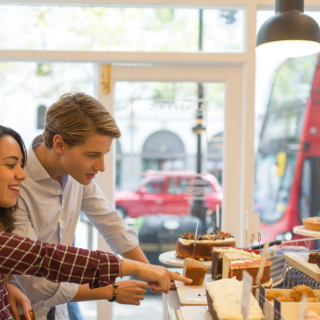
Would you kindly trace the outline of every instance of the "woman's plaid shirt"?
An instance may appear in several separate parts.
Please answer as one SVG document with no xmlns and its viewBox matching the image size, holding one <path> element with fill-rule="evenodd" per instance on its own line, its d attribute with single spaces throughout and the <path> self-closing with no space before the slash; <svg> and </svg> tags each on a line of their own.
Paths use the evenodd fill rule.
<svg viewBox="0 0 320 320">
<path fill-rule="evenodd" d="M 114 282 L 119 273 L 120 264 L 121 262 L 119 257 L 113 254 L 100 251 L 92 251 L 69 246 L 49 244 L 22 238 L 5 232 L 0 232 L 0 319 L 6 319 L 11 320 L 8 294 L 5 280 L 9 274 L 28 275 L 39 277 L 44 277 L 49 280 L 55 282 L 71 282 L 81 284 L 89 284 L 91 288 L 103 287 Z"/>
</svg>

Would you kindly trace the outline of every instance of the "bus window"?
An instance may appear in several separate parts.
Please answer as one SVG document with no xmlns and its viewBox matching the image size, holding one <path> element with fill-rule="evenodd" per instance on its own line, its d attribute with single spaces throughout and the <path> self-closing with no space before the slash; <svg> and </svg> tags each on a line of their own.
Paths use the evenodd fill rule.
<svg viewBox="0 0 320 320">
<path fill-rule="evenodd" d="M 275 77 L 269 101 L 268 108 L 278 108 L 296 101 L 302 101 L 309 98 L 311 89 L 312 82 L 317 62 L 318 54 L 300 57 L 288 59 L 278 70 Z"/>
<path fill-rule="evenodd" d="M 287 154 L 287 162 L 284 174 L 281 178 L 277 173 L 276 153 L 272 154 L 267 154 L 258 156 L 256 161 L 255 186 L 254 211 L 260 213 L 260 218 L 262 222 L 269 224 L 273 223 L 281 219 L 285 212 L 290 194 L 293 179 L 295 163 L 295 154 Z"/>
<path fill-rule="evenodd" d="M 277 174 L 280 178 L 281 177 L 284 175 L 286 166 L 286 162 L 287 156 L 285 152 L 279 152 L 277 155 Z"/>
<path fill-rule="evenodd" d="M 310 216 L 311 207 L 310 209 L 311 201 L 311 163 L 310 159 L 305 159 L 303 166 L 302 173 L 300 190 L 299 209 L 299 214 L 301 222 L 304 218 L 306 218 Z"/>
</svg>

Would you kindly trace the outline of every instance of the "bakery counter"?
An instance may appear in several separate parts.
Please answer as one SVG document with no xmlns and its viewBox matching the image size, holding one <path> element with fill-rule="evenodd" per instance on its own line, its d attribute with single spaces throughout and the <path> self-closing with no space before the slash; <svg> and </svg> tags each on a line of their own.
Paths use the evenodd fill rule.
<svg viewBox="0 0 320 320">
<path fill-rule="evenodd" d="M 181 306 L 178 295 L 176 290 L 169 290 L 171 291 L 167 294 L 163 294 L 163 320 L 176 320 L 178 319 L 177 310 L 179 310 Z"/>
<path fill-rule="evenodd" d="M 162 294 L 163 304 L 163 320 L 176 320 L 178 319 L 177 310 L 179 310 L 181 306 L 181 304 L 176 290 L 170 290 L 168 294 Z M 184 268 L 166 268 L 169 270 L 173 272 L 177 272 L 182 275 L 183 269 Z"/>
</svg>

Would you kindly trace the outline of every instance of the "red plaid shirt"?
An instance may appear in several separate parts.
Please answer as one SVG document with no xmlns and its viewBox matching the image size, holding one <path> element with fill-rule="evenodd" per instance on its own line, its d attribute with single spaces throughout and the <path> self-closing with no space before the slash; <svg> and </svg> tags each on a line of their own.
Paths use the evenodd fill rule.
<svg viewBox="0 0 320 320">
<path fill-rule="evenodd" d="M 50 244 L 23 238 L 4 232 L 0 232 L 0 319 L 14 320 L 11 316 L 9 302 L 8 293 L 5 280 L 7 274 L 30 275 L 38 277 L 43 277 L 54 282 L 71 282 L 81 284 L 89 284 L 91 288 L 101 287 L 113 283 L 119 274 L 120 258 L 113 254 L 100 251 L 93 251 L 67 246 Z"/>
</svg>

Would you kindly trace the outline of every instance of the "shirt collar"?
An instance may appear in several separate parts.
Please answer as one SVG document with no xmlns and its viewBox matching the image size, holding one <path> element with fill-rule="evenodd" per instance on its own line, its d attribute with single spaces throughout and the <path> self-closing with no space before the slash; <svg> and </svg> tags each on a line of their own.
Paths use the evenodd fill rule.
<svg viewBox="0 0 320 320">
<path fill-rule="evenodd" d="M 36 156 L 34 151 L 33 149 L 34 141 L 39 138 L 37 136 L 32 142 L 28 150 L 28 153 L 27 166 L 34 181 L 38 181 L 47 179 L 51 179 L 49 175 L 45 169 L 41 164 Z"/>
</svg>

